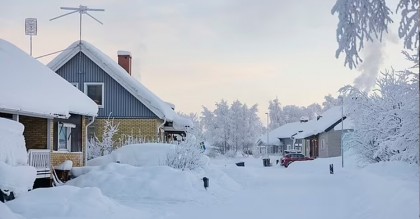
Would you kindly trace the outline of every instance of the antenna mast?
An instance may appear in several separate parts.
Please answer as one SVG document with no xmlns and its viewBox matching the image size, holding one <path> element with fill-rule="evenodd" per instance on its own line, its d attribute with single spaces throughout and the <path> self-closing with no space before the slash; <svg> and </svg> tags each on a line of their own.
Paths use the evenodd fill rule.
<svg viewBox="0 0 420 219">
<path fill-rule="evenodd" d="M 80 16 L 79 17 L 79 44 L 81 44 L 82 34 L 82 15 L 85 14 L 87 15 L 96 21 L 101 24 L 104 24 L 87 12 L 90 11 L 106 11 L 103 9 L 93 9 L 89 8 L 86 6 L 81 5 L 77 8 L 73 7 L 60 7 L 60 9 L 66 10 L 70 10 L 71 12 L 66 13 L 62 15 L 50 19 L 50 21 L 66 16 L 74 13 L 79 12 Z"/>
</svg>

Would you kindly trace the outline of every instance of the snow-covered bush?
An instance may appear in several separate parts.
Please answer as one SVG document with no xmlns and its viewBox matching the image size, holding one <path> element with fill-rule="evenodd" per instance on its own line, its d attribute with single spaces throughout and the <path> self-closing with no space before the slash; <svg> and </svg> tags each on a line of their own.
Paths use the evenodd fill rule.
<svg viewBox="0 0 420 219">
<path fill-rule="evenodd" d="M 135 144 L 140 144 L 145 143 L 147 142 L 146 137 L 142 137 L 141 135 L 136 136 L 132 134 L 133 135 L 125 135 L 123 134 L 120 138 L 118 142 L 118 148 L 122 147 L 123 146 Z"/>
<path fill-rule="evenodd" d="M 373 162 L 399 160 L 411 163 L 418 163 L 419 155 L 419 75 L 411 73 L 407 71 L 401 72 L 396 72 L 392 71 L 383 73 L 381 78 L 377 80 L 378 89 L 370 94 L 359 90 L 353 87 L 347 87 L 341 90 L 346 93 L 345 106 L 349 111 L 349 115 L 354 123 L 354 131 L 346 135 L 347 144 L 360 154 L 368 161 Z"/>
<path fill-rule="evenodd" d="M 159 166 L 164 165 L 167 157 L 167 154 L 173 152 L 175 149 L 175 145 L 171 144 L 161 143 L 145 143 L 139 144 L 126 145 L 113 151 L 109 154 L 89 160 L 87 163 L 90 166 L 99 166 L 117 162 L 123 164 L 127 164 L 135 166 Z"/>
<path fill-rule="evenodd" d="M 204 150 L 194 136 L 188 135 L 186 139 L 178 145 L 176 145 L 174 151 L 167 154 L 167 158 L 165 164 L 173 168 L 184 170 L 191 170 L 199 168 L 205 166 L 204 153 L 203 155 Z"/>
<path fill-rule="evenodd" d="M 27 155 L 23 133 L 24 129 L 23 125 L 17 122 L 8 119 L 0 118 L 0 189 L 6 193 L 13 192 L 16 197 L 32 188 L 36 177 L 36 168 L 27 165 Z"/>
<path fill-rule="evenodd" d="M 88 141 L 88 159 L 92 159 L 96 157 L 102 156 L 110 153 L 115 149 L 115 145 L 113 137 L 118 132 L 118 128 L 119 124 L 115 124 L 113 119 L 108 118 L 105 122 L 103 129 L 103 133 L 101 139 L 99 139 L 96 135 Z"/>
</svg>

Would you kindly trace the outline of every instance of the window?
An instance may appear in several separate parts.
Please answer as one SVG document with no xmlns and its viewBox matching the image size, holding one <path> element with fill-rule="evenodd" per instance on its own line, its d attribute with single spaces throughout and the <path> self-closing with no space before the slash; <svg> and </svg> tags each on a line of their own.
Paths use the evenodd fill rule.
<svg viewBox="0 0 420 219">
<path fill-rule="evenodd" d="M 89 97 L 100 107 L 104 107 L 104 84 L 102 83 L 85 83 L 84 90 L 85 94 Z"/>
<path fill-rule="evenodd" d="M 71 83 L 73 86 L 79 89 L 79 84 L 77 83 Z"/>
<path fill-rule="evenodd" d="M 58 151 L 71 151 L 71 128 L 75 128 L 75 125 L 73 124 L 67 123 L 63 123 L 59 122 L 58 125 Z"/>
</svg>

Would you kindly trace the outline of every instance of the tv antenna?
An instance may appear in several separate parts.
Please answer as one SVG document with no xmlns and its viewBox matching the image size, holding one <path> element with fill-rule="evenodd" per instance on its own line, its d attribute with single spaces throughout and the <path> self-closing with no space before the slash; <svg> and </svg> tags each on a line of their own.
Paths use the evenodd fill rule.
<svg viewBox="0 0 420 219">
<path fill-rule="evenodd" d="M 79 17 L 79 43 L 81 43 L 82 29 L 82 15 L 85 14 L 87 15 L 96 21 L 101 24 L 104 24 L 87 12 L 90 11 L 106 11 L 103 9 L 93 9 L 89 8 L 86 6 L 80 5 L 78 8 L 74 7 L 60 7 L 60 9 L 67 10 L 71 10 L 71 12 L 52 18 L 50 21 L 66 16 L 74 13 L 79 12 L 80 16 Z"/>
</svg>

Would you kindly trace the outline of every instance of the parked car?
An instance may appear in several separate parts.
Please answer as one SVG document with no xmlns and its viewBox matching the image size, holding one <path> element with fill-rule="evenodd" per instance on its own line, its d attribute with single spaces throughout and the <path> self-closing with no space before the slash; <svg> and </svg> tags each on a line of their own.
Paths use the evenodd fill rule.
<svg viewBox="0 0 420 219">
<path fill-rule="evenodd" d="M 296 150 L 292 149 L 290 150 L 286 150 L 284 151 L 284 155 L 291 154 L 301 153 L 301 151 Z"/>
<path fill-rule="evenodd" d="M 281 160 L 281 165 L 287 168 L 290 164 L 291 163 L 297 161 L 302 161 L 313 160 L 313 158 L 306 157 L 302 154 L 298 153 L 292 153 L 290 154 L 284 155 L 282 159 Z"/>
</svg>

